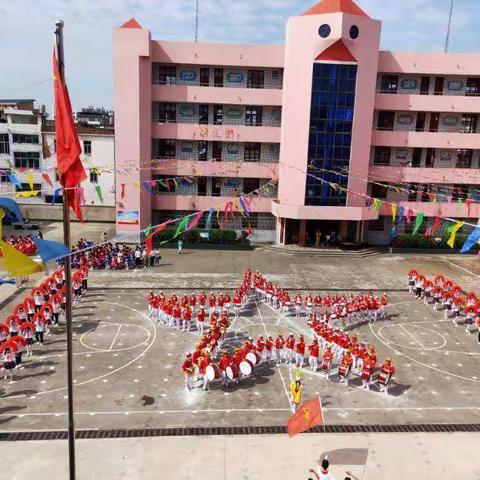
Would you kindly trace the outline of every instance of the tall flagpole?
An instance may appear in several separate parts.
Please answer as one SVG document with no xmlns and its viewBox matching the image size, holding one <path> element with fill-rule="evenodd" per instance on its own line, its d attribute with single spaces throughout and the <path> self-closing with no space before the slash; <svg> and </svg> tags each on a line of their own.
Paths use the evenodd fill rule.
<svg viewBox="0 0 480 480">
<path fill-rule="evenodd" d="M 198 43 L 199 35 L 199 0 L 196 0 L 195 20 L 195 42 Z"/>
<path fill-rule="evenodd" d="M 445 42 L 444 53 L 448 53 L 450 41 L 451 31 L 453 16 L 454 0 L 450 0 L 450 7 L 448 24 Z"/>
<path fill-rule="evenodd" d="M 69 466 L 70 480 L 75 480 L 75 434 L 74 419 L 73 396 L 73 369 L 72 340 L 73 336 L 72 321 L 72 292 L 71 269 L 71 261 L 69 255 L 65 262 L 65 295 L 66 299 L 65 312 L 67 331 L 67 376 L 68 398 L 68 435 L 69 457 Z M 57 56 L 61 83 L 65 83 L 64 55 L 63 32 L 64 22 L 58 19 L 55 31 Z M 63 195 L 63 221 L 64 243 L 68 250 L 71 251 L 70 218 L 70 209 L 68 203 L 67 197 L 64 190 Z"/>
</svg>

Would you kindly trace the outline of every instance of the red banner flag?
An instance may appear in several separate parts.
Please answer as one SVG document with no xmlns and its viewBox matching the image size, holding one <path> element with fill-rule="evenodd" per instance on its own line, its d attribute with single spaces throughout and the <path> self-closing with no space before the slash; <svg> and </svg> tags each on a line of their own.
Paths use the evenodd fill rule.
<svg viewBox="0 0 480 480">
<path fill-rule="evenodd" d="M 154 228 L 153 233 L 150 234 L 146 236 L 146 252 L 147 256 L 150 255 L 150 254 L 153 249 L 153 239 L 156 234 L 161 232 L 162 231 L 166 228 L 170 221 L 168 221 Z"/>
<path fill-rule="evenodd" d="M 288 433 L 290 437 L 306 431 L 317 425 L 324 425 L 324 420 L 320 398 L 317 397 L 313 399 L 305 401 L 299 408 L 297 412 L 288 420 L 287 427 Z"/>
<path fill-rule="evenodd" d="M 52 187 L 54 186 L 48 174 L 46 173 L 42 173 L 42 176 L 43 178 L 51 188 Z"/>
<path fill-rule="evenodd" d="M 80 183 L 86 179 L 86 173 L 80 160 L 81 148 L 74 122 L 67 86 L 61 79 L 55 51 L 54 50 L 53 57 L 54 88 L 55 94 L 55 123 L 56 143 L 57 169 L 60 183 L 64 188 L 64 199 L 69 207 L 73 208 L 79 221 L 83 221 L 83 218 L 79 203 L 76 189 Z"/>
</svg>

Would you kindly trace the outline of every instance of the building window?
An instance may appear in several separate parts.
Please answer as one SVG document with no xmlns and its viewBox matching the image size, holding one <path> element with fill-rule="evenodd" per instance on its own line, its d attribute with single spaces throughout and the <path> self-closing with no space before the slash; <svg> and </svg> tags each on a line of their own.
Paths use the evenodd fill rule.
<svg viewBox="0 0 480 480">
<path fill-rule="evenodd" d="M 210 68 L 206 67 L 201 67 L 200 70 L 200 86 L 209 86 L 210 76 Z"/>
<path fill-rule="evenodd" d="M 258 106 L 247 106 L 246 108 L 246 112 L 245 125 L 250 126 L 261 126 L 262 124 L 262 117 L 263 111 L 262 107 Z"/>
<path fill-rule="evenodd" d="M 354 112 L 357 65 L 340 64 L 315 63 L 313 69 L 308 157 L 309 173 L 313 174 L 307 176 L 305 196 L 305 205 L 314 206 L 344 206 L 346 202 L 346 193 L 340 189 L 335 190 L 329 187 L 330 182 L 339 184 L 343 188 L 347 187 L 347 177 L 330 172 L 341 171 L 349 167 L 351 152 L 352 128 Z"/>
<path fill-rule="evenodd" d="M 377 129 L 380 130 L 389 131 L 393 131 L 394 127 L 395 117 L 395 112 L 387 111 L 380 111 L 378 114 Z"/>
<path fill-rule="evenodd" d="M 11 174 L 11 170 L 9 169 L 0 169 L 0 183 L 2 184 L 6 183 L 10 183 L 10 180 L 8 176 Z"/>
<path fill-rule="evenodd" d="M 207 196 L 207 177 L 198 177 L 197 180 L 197 195 L 200 196 Z"/>
<path fill-rule="evenodd" d="M 327 24 L 322 24 L 319 28 L 319 36 L 322 38 L 328 38 L 331 32 L 331 27 Z"/>
<path fill-rule="evenodd" d="M 172 192 L 175 187 L 172 183 L 171 178 L 164 175 L 153 175 L 151 179 L 157 183 L 153 189 L 154 193 L 168 193 Z M 170 188 L 166 185 L 168 180 Z M 172 217 L 165 219 L 165 221 L 171 219 Z M 166 179 L 171 179 L 169 180 Z"/>
<path fill-rule="evenodd" d="M 92 145 L 91 141 L 85 140 L 83 142 L 83 153 L 86 155 L 91 155 L 92 153 Z"/>
<path fill-rule="evenodd" d="M 9 137 L 8 133 L 3 133 L 1 134 L 0 135 L 0 154 L 10 154 L 10 150 Z"/>
<path fill-rule="evenodd" d="M 214 86 L 217 87 L 223 87 L 224 83 L 224 72 L 223 68 L 215 68 L 214 71 Z"/>
<path fill-rule="evenodd" d="M 385 216 L 380 216 L 377 220 L 373 220 L 368 222 L 368 230 L 371 232 L 383 232 L 385 228 Z"/>
<path fill-rule="evenodd" d="M 452 192 L 452 201 L 464 200 L 465 199 L 467 195 L 469 190 L 469 186 L 467 185 L 459 185 L 455 186 Z"/>
<path fill-rule="evenodd" d="M 13 124 L 22 124 L 37 125 L 37 119 L 35 116 L 29 115 L 11 115 L 11 120 Z"/>
<path fill-rule="evenodd" d="M 23 134 L 19 134 L 14 133 L 12 136 L 13 143 L 26 144 L 39 144 L 39 136 L 37 135 Z"/>
<path fill-rule="evenodd" d="M 153 83 L 163 85 L 176 85 L 177 75 L 176 67 L 172 66 L 165 66 L 154 64 L 153 67 Z"/>
<path fill-rule="evenodd" d="M 418 184 L 413 183 L 409 185 L 408 200 L 410 202 L 415 202 L 417 201 L 418 189 Z"/>
<path fill-rule="evenodd" d="M 223 105 L 214 105 L 214 124 L 218 125 L 222 125 L 223 121 Z"/>
<path fill-rule="evenodd" d="M 177 107 L 175 103 L 166 103 L 154 102 L 153 109 L 153 121 L 159 123 L 176 123 L 176 113 Z"/>
<path fill-rule="evenodd" d="M 56 196 L 55 197 L 55 203 L 59 204 L 63 204 L 63 195 L 61 193 Z M 54 199 L 54 196 L 52 195 L 45 195 L 45 201 L 47 204 L 51 204 Z"/>
<path fill-rule="evenodd" d="M 243 181 L 243 192 L 244 194 L 248 194 L 259 189 L 260 187 L 260 179 L 258 178 L 244 178 Z"/>
<path fill-rule="evenodd" d="M 375 147 L 374 158 L 374 165 L 390 165 L 391 153 L 391 147 Z"/>
<path fill-rule="evenodd" d="M 398 76 L 390 75 L 384 75 L 382 76 L 381 85 L 381 93 L 392 94 L 396 94 L 398 90 L 398 86 L 399 78 Z"/>
<path fill-rule="evenodd" d="M 247 88 L 264 88 L 264 80 L 265 72 L 262 70 L 248 70 L 247 75 Z"/>
<path fill-rule="evenodd" d="M 480 78 L 468 78 L 466 84 L 466 88 L 465 95 L 468 96 L 479 96 L 480 94 Z"/>
<path fill-rule="evenodd" d="M 350 27 L 350 37 L 355 40 L 356 39 L 359 37 L 359 30 L 358 26 L 354 25 Z"/>
<path fill-rule="evenodd" d="M 477 127 L 478 115 L 474 114 L 463 114 L 462 117 L 461 125 L 460 130 L 461 133 L 475 133 Z"/>
<path fill-rule="evenodd" d="M 92 169 L 90 171 L 90 182 L 93 183 L 98 183 L 98 172 L 96 170 Z"/>
<path fill-rule="evenodd" d="M 207 104 L 200 104 L 199 107 L 199 124 L 208 124 L 209 122 L 209 105 Z"/>
<path fill-rule="evenodd" d="M 201 161 L 207 161 L 208 157 L 208 142 L 206 141 L 199 141 L 198 146 L 198 160 Z"/>
<path fill-rule="evenodd" d="M 14 162 L 15 168 L 40 168 L 40 152 L 14 152 Z"/>
<path fill-rule="evenodd" d="M 471 168 L 473 152 L 473 150 L 467 149 L 458 149 L 457 152 L 456 168 Z"/>
<path fill-rule="evenodd" d="M 37 183 L 34 183 L 33 185 L 33 189 L 30 188 L 30 184 L 28 183 L 21 183 L 21 186 L 16 185 L 16 192 L 20 192 L 35 191 L 40 191 L 41 189 L 41 184 Z"/>
<path fill-rule="evenodd" d="M 169 139 L 157 139 L 154 144 L 154 158 L 176 158 L 176 141 Z"/>
<path fill-rule="evenodd" d="M 373 183 L 371 186 L 371 197 L 378 199 L 383 199 L 387 198 L 388 190 L 388 186 L 381 184 L 377 183 Z"/>
<path fill-rule="evenodd" d="M 212 160 L 215 161 L 222 161 L 222 142 L 214 141 L 216 142 L 212 142 Z"/>
<path fill-rule="evenodd" d="M 261 145 L 260 143 L 256 143 L 246 142 L 245 145 L 244 160 L 248 162 L 258 162 L 260 161 L 261 153 Z"/>
<path fill-rule="evenodd" d="M 423 184 L 421 188 L 421 194 L 422 192 L 421 198 L 421 202 L 429 202 L 431 197 L 430 198 L 431 186 L 430 184 Z"/>
<path fill-rule="evenodd" d="M 221 196 L 221 193 L 222 179 L 217 177 L 213 177 L 211 178 L 212 184 L 212 196 Z"/>
</svg>

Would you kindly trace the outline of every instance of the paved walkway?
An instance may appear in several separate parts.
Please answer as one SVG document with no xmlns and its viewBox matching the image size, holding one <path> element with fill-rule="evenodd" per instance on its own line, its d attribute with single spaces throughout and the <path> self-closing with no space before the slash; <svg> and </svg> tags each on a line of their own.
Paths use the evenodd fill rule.
<svg viewBox="0 0 480 480">
<path fill-rule="evenodd" d="M 328 447 L 331 471 L 336 480 L 343 480 L 348 469 L 361 480 L 457 479 L 480 480 L 480 468 L 475 460 L 475 453 L 472 447 L 480 443 L 480 434 L 419 434 L 415 435 L 395 434 L 367 434 L 327 435 L 307 434 L 290 439 L 286 436 L 265 436 L 171 437 L 77 441 L 77 478 L 83 480 L 106 479 L 151 480 L 163 478 L 179 480 L 201 479 L 216 480 L 258 480 L 273 479 L 306 480 L 312 475 L 307 472 Z M 64 480 L 68 478 L 67 441 L 51 441 L 47 442 L 7 442 L 2 444 L 2 457 L 16 459 L 9 467 L 11 480 L 36 478 L 40 472 L 51 480 Z"/>
</svg>

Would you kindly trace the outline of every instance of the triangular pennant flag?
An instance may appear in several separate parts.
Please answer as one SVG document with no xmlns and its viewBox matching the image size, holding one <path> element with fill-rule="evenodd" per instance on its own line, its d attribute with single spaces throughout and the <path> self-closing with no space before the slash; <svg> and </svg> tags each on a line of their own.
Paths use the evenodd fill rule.
<svg viewBox="0 0 480 480">
<path fill-rule="evenodd" d="M 33 236 L 32 238 L 35 244 L 36 244 L 37 250 L 43 262 L 46 263 L 51 260 L 55 259 L 59 259 L 64 257 L 69 254 L 69 249 L 65 245 L 61 243 L 48 240 L 41 239 L 37 237 Z"/>
<path fill-rule="evenodd" d="M 125 197 L 125 191 L 126 185 L 125 183 L 121 183 L 121 199 L 122 201 Z"/>
<path fill-rule="evenodd" d="M 46 173 L 42 173 L 42 177 L 50 187 L 52 187 L 54 186 L 51 180 L 49 175 Z"/>
<path fill-rule="evenodd" d="M 103 205 L 104 202 L 103 196 L 102 192 L 101 187 L 100 185 L 95 185 L 95 188 L 97 196 L 99 200 Z"/>
<path fill-rule="evenodd" d="M 29 184 L 31 192 L 32 191 L 33 191 L 34 182 L 34 178 L 32 174 L 30 172 L 29 175 L 27 177 L 27 183 Z"/>
<path fill-rule="evenodd" d="M 451 229 L 451 233 L 447 243 L 451 248 L 454 248 L 455 240 L 457 233 L 465 224 L 465 222 L 457 221 L 453 227 Z"/>
<path fill-rule="evenodd" d="M 144 181 L 142 182 L 142 186 L 150 195 L 154 196 L 154 193 L 149 183 L 150 182 Z"/>
<path fill-rule="evenodd" d="M 391 206 L 391 211 L 392 219 L 394 222 L 396 217 L 398 206 L 396 204 L 392 203 Z"/>
<path fill-rule="evenodd" d="M 153 233 L 153 226 L 150 224 L 145 230 L 145 235 L 147 235 L 147 236 Z"/>
<path fill-rule="evenodd" d="M 406 222 L 407 224 L 411 224 L 413 215 L 414 214 L 412 209 L 408 209 L 406 216 Z"/>
<path fill-rule="evenodd" d="M 189 224 L 187 228 L 187 231 L 192 229 L 196 227 L 198 224 L 203 215 L 203 213 L 205 212 L 201 211 L 197 213 L 194 218 Z"/>
<path fill-rule="evenodd" d="M 467 207 L 467 212 L 468 216 L 470 216 L 470 212 L 471 204 L 472 203 L 471 200 L 467 199 L 464 202 Z"/>
<path fill-rule="evenodd" d="M 207 219 L 206 224 L 206 229 L 211 229 L 212 223 L 212 217 L 214 209 L 212 208 L 210 208 Z"/>
<path fill-rule="evenodd" d="M 424 219 L 424 215 L 422 212 L 418 212 L 415 220 L 415 224 L 414 229 L 412 233 L 412 235 L 416 235 L 420 229 L 420 228 L 423 223 Z"/>
<path fill-rule="evenodd" d="M 134 188 L 140 189 L 140 183 L 138 181 L 134 181 L 136 182 L 133 182 L 133 185 L 136 187 Z"/>
<path fill-rule="evenodd" d="M 62 189 L 59 188 L 55 190 L 53 195 L 52 197 L 51 204 L 54 205 Z"/>
<path fill-rule="evenodd" d="M 22 186 L 21 182 L 20 181 L 14 174 L 7 174 L 9 181 L 17 187 L 21 188 Z"/>
<path fill-rule="evenodd" d="M 480 227 L 476 227 L 466 240 L 461 250 L 460 249 L 460 253 L 466 253 L 470 251 L 473 247 L 480 239 Z"/>
<path fill-rule="evenodd" d="M 173 238 L 175 238 L 185 231 L 188 225 L 190 218 L 190 216 L 189 216 L 182 218 L 178 225 L 175 233 Z"/>
<path fill-rule="evenodd" d="M 20 210 L 18 204 L 15 200 L 8 198 L 4 197 L 0 198 L 0 206 L 4 211 L 5 212 L 13 216 L 16 222 L 22 223 L 23 225 L 24 221 L 24 220 Z"/>
</svg>

